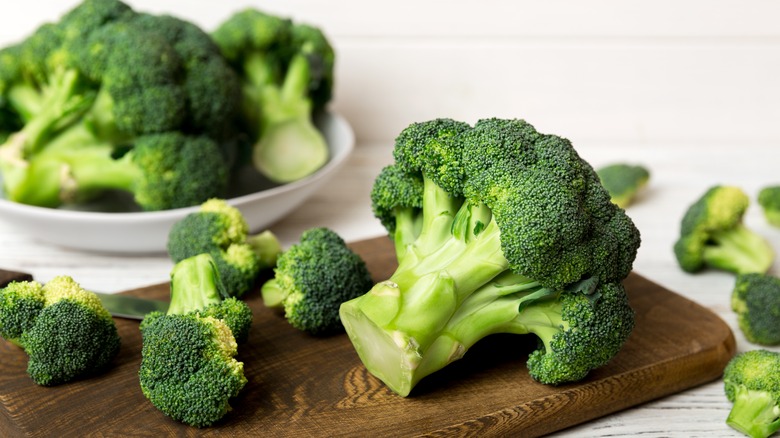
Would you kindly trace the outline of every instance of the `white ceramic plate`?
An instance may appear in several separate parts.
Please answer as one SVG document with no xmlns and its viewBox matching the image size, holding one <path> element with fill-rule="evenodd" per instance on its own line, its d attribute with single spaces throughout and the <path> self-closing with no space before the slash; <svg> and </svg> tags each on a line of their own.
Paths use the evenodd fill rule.
<svg viewBox="0 0 780 438">
<path fill-rule="evenodd" d="M 198 206 L 153 212 L 117 212 L 79 211 L 68 209 L 54 209 L 31 206 L 0 199 L 0 219 L 33 236 L 39 240 L 74 249 L 125 254 L 162 252 L 166 250 L 167 236 L 171 226 L 190 213 L 198 210 Z M 331 156 L 329 162 L 314 174 L 304 179 L 228 199 L 228 203 L 238 208 L 246 218 L 251 230 L 260 231 L 283 217 L 301 204 L 330 178 L 344 163 L 354 148 L 354 133 L 346 120 L 337 114 L 329 113 L 318 119 L 317 124 L 323 133 L 330 148 Z"/>
</svg>

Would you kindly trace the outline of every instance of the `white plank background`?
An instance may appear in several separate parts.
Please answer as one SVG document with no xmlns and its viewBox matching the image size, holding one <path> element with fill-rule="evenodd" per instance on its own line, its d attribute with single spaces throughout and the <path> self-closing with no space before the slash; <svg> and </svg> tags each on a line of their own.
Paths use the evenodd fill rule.
<svg viewBox="0 0 780 438">
<path fill-rule="evenodd" d="M 754 198 L 761 187 L 780 182 L 780 84 L 780 1 L 564 0 L 540 1 L 414 1 L 374 2 L 351 0 L 236 1 L 209 2 L 136 0 L 127 2 L 139 10 L 173 14 L 193 21 L 209 30 L 232 13 L 249 5 L 323 27 L 338 52 L 336 95 L 331 107 L 349 119 L 358 137 L 358 147 L 343 172 L 289 217 L 271 227 L 287 246 L 306 228 L 317 225 L 330 226 L 350 241 L 380 235 L 383 230 L 371 216 L 368 195 L 373 177 L 389 160 L 393 137 L 409 123 L 437 117 L 451 117 L 471 122 L 486 116 L 525 118 L 541 130 L 570 138 L 585 158 L 596 166 L 619 160 L 645 163 L 652 171 L 652 183 L 638 203 L 627 210 L 642 231 L 643 243 L 634 267 L 639 273 L 713 310 L 734 328 L 740 352 L 754 347 L 741 337 L 728 303 L 734 277 L 720 272 L 686 275 L 678 269 L 670 248 L 679 233 L 679 221 L 687 206 L 714 183 L 739 185 Z M 29 271 L 42 281 L 66 272 L 94 290 L 116 291 L 166 280 L 171 264 L 162 253 L 130 257 L 85 253 L 54 246 L 19 233 L 0 219 L 0 267 Z M 650 437 L 739 436 L 723 423 L 730 406 L 723 395 L 722 382 L 718 381 L 579 426 L 556 436 L 646 436 Z M 53 20 L 76 3 L 72 1 L 9 2 L 0 16 L 0 46 L 22 39 L 43 21 Z M 767 225 L 756 205 L 747 212 L 746 223 L 764 236 L 780 251 L 780 230 Z M 780 276 L 779 261 L 771 272 Z"/>
</svg>

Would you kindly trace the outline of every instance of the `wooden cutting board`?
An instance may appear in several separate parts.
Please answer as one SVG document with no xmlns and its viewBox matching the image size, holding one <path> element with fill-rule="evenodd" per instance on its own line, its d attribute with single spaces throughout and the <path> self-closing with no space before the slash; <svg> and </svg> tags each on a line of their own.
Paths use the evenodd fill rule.
<svg viewBox="0 0 780 438">
<path fill-rule="evenodd" d="M 636 328 L 622 351 L 606 366 L 594 372 L 583 382 L 556 387 L 536 383 L 528 375 L 524 363 L 535 342 L 531 336 L 493 336 L 475 345 L 462 360 L 423 380 L 407 399 L 397 396 L 365 370 L 345 334 L 318 339 L 294 330 L 279 315 L 264 308 L 257 292 L 247 299 L 256 316 L 248 343 L 239 347 L 239 360 L 243 361 L 249 383 L 231 405 L 235 408 L 215 428 L 195 429 L 166 418 L 143 397 L 137 381 L 141 344 L 138 321 L 116 319 L 123 345 L 112 369 L 101 376 L 50 388 L 36 386 L 26 375 L 26 355 L 14 345 L 0 339 L 0 436 L 198 436 L 202 435 L 319 437 L 346 436 L 540 436 L 717 379 L 736 349 L 733 334 L 725 323 L 708 310 L 634 273 L 624 281 L 637 316 Z M 376 280 L 386 279 L 396 267 L 390 240 L 379 238 L 352 244 L 353 249 L 363 256 Z M 167 299 L 168 287 L 164 284 L 124 292 L 139 297 Z"/>
</svg>

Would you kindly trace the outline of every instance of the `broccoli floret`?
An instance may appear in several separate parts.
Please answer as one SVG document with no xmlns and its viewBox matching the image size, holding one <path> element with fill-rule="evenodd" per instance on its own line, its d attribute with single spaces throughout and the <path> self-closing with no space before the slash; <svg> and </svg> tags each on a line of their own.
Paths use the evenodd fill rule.
<svg viewBox="0 0 780 438">
<path fill-rule="evenodd" d="M 52 386 L 93 375 L 107 368 L 119 351 L 120 340 L 114 321 L 95 294 L 85 290 L 69 276 L 57 276 L 44 285 L 34 281 L 12 282 L 0 291 L 0 336 L 23 348 L 29 358 L 27 372 L 34 382 L 43 386 Z"/>
<path fill-rule="evenodd" d="M 764 345 L 780 345 L 780 278 L 765 274 L 753 273 L 738 275 L 731 297 L 731 307 L 736 312 L 738 319 L 738 325 L 749 342 Z"/>
<path fill-rule="evenodd" d="M 613 202 L 622 208 L 628 207 L 636 198 L 640 191 L 644 189 L 648 182 L 650 177 L 649 169 L 641 165 L 633 165 L 625 163 L 614 163 L 597 169 L 597 173 L 602 184 L 606 188 L 610 195 Z"/>
<path fill-rule="evenodd" d="M 236 13 L 221 24 L 212 35 L 224 55 L 238 72 L 243 84 L 243 106 L 247 129 L 253 137 L 252 160 L 257 170 L 277 184 L 295 181 L 313 173 L 325 164 L 329 158 L 329 151 L 323 135 L 315 127 L 312 120 L 313 113 L 323 108 L 331 98 L 333 83 L 334 51 L 328 40 L 319 28 L 297 23 L 250 8 Z"/>
<path fill-rule="evenodd" d="M 211 197 L 221 196 L 227 188 L 236 128 L 234 120 L 240 111 L 240 81 L 209 36 L 193 24 L 171 17 L 138 13 L 117 0 L 86 0 L 55 23 L 47 23 L 18 45 L 5 50 L 18 56 L 0 58 L 0 91 L 5 112 L 18 115 L 17 129 L 0 148 L 0 165 L 6 198 L 17 202 L 52 207 L 66 203 L 81 202 L 111 190 L 129 191 L 140 207 L 147 210 L 158 210 L 195 205 Z M 151 165 L 135 155 L 148 156 L 148 148 L 162 142 L 164 149 L 172 142 L 187 144 L 162 166 Z M 160 150 L 154 154 L 167 155 L 170 150 Z"/>
<path fill-rule="evenodd" d="M 682 219 L 680 236 L 674 245 L 674 252 L 679 265 L 686 272 L 694 273 L 708 267 L 719 269 L 739 274 L 746 273 L 766 273 L 774 261 L 774 252 L 767 240 L 743 224 L 744 215 L 749 205 L 749 198 L 740 188 L 731 186 L 714 186 L 709 189 L 695 202 L 689 207 Z"/>
<path fill-rule="evenodd" d="M 373 285 L 372 279 L 362 258 L 351 250 L 340 236 L 332 230 L 320 227 L 307 230 L 301 235 L 300 241 L 289 248 L 279 256 L 273 279 L 268 280 L 260 289 L 265 306 L 283 310 L 287 321 L 295 328 L 316 335 L 331 334 L 343 330 L 339 315 L 339 307 L 344 302 L 366 293 Z"/>
<path fill-rule="evenodd" d="M 772 352 L 765 350 L 752 350 L 737 355 L 731 359 L 724 371 L 724 385 L 726 396 L 733 405 L 726 421 L 729 426 L 742 433 L 753 438 L 765 438 L 780 430 L 780 353 Z"/>
<path fill-rule="evenodd" d="M 758 196 L 758 202 L 762 209 L 768 223 L 776 227 L 780 227 L 780 186 L 770 186 L 760 189 Z"/>
<path fill-rule="evenodd" d="M 257 235 L 249 235 L 248 225 L 240 210 L 230 205 L 224 199 L 212 198 L 201 204 L 199 211 L 189 214 L 173 225 L 169 233 L 167 244 L 168 255 L 175 263 L 198 254 L 207 253 L 211 255 L 217 264 L 222 280 L 231 296 L 241 297 L 253 288 L 260 272 L 275 265 L 276 257 L 281 250 L 278 240 L 272 232 L 266 231 Z"/>
<path fill-rule="evenodd" d="M 613 204 L 592 167 L 580 158 L 567 139 L 540 133 L 523 120 L 484 119 L 472 126 L 454 120 L 442 119 L 409 125 L 397 138 L 394 151 L 395 163 L 380 172 L 371 194 L 375 212 L 396 242 L 400 265 L 390 278 L 375 285 L 369 292 L 340 306 L 341 321 L 366 368 L 401 396 L 407 396 L 419 380 L 463 356 L 474 343 L 493 333 L 536 334 L 541 347 L 531 354 L 527 364 L 532 377 L 545 384 L 558 384 L 583 379 L 589 371 L 605 364 L 619 351 L 631 332 L 635 318 L 621 282 L 630 272 L 640 241 L 640 234 L 624 210 Z"/>
<path fill-rule="evenodd" d="M 142 337 L 142 357 L 139 375 L 140 386 L 145 397 L 158 409 L 169 417 L 195 427 L 211 426 L 231 410 L 230 399 L 238 395 L 247 382 L 242 363 L 236 360 L 238 344 L 246 341 L 252 321 L 252 312 L 244 302 L 227 295 L 212 257 L 208 254 L 201 254 L 176 263 L 171 274 L 171 303 L 167 313 L 153 312 L 146 316 L 140 326 Z"/>
</svg>

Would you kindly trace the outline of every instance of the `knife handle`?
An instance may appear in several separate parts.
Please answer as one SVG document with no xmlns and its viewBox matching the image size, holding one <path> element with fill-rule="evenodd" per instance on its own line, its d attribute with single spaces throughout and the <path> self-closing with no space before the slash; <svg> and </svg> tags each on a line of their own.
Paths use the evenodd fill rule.
<svg viewBox="0 0 780 438">
<path fill-rule="evenodd" d="M 13 281 L 29 281 L 33 279 L 32 275 L 25 273 L 21 272 L 11 271 L 0 269 L 0 288 L 5 287 L 9 283 Z"/>
</svg>

